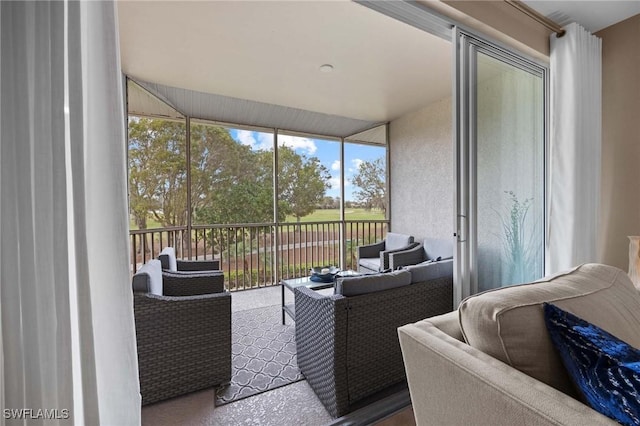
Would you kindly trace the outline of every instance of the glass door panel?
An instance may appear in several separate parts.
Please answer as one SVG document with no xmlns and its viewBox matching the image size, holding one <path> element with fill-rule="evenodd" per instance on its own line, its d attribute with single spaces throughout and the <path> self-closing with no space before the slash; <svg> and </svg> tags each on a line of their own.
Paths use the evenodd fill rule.
<svg viewBox="0 0 640 426">
<path fill-rule="evenodd" d="M 456 70 L 456 222 L 457 248 L 455 268 L 456 300 L 460 300 L 468 295 L 494 288 L 532 281 L 544 275 L 545 198 L 546 114 L 547 70 L 538 64 L 456 29 L 456 52 L 458 60 Z"/>
<path fill-rule="evenodd" d="M 492 288 L 532 281 L 544 275 L 544 84 L 543 77 L 493 57 L 480 51 L 476 51 L 476 82 L 475 99 L 476 121 L 475 142 L 475 188 L 476 197 L 475 228 L 475 249 L 477 290 L 482 291 Z"/>
</svg>

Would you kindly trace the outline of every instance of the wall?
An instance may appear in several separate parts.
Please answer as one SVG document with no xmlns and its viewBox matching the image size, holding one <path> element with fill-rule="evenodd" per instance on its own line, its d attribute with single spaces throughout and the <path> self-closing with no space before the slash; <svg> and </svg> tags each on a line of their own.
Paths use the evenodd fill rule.
<svg viewBox="0 0 640 426">
<path fill-rule="evenodd" d="M 451 98 L 446 98 L 419 110 L 406 115 L 390 123 L 390 158 L 391 228 L 394 232 L 407 233 L 415 236 L 418 241 L 426 237 L 449 238 L 453 236 L 454 208 L 454 179 L 452 131 L 452 107 Z"/>
<path fill-rule="evenodd" d="M 637 44 L 640 39 L 640 14 L 596 33 L 603 41 L 603 116 L 601 218 L 600 239 L 601 262 L 615 266 L 624 270 L 628 270 L 628 235 L 640 235 L 640 166 L 640 132 L 637 127 L 640 116 L 640 49 Z"/>
</svg>

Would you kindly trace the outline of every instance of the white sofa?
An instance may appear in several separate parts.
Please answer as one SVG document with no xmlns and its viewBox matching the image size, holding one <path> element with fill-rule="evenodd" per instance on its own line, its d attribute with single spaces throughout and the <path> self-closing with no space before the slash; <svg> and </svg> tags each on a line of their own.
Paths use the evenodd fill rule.
<svg viewBox="0 0 640 426">
<path fill-rule="evenodd" d="M 549 302 L 604 329 L 635 347 L 640 347 L 640 294 L 623 271 L 613 267 L 596 264 L 587 264 L 530 284 L 502 288 L 473 296 L 462 302 L 457 311 L 404 326 L 398 330 L 415 417 L 419 425 L 589 425 L 618 424 L 579 401 L 579 396 L 549 338 L 544 321 L 542 302 Z"/>
</svg>

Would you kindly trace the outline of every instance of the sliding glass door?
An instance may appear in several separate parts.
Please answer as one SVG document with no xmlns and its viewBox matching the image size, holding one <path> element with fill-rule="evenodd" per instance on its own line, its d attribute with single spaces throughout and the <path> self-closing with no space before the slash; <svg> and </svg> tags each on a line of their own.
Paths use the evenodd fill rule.
<svg viewBox="0 0 640 426">
<path fill-rule="evenodd" d="M 461 292 L 460 297 L 493 288 L 532 281 L 544 275 L 545 184 L 545 69 L 524 59 L 464 34 L 458 34 L 457 109 L 457 220 L 458 252 L 456 271 Z"/>
</svg>

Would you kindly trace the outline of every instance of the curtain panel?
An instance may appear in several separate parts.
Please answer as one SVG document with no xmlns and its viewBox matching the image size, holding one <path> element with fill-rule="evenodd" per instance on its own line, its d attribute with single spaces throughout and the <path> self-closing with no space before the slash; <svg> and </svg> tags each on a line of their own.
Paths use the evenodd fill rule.
<svg viewBox="0 0 640 426">
<path fill-rule="evenodd" d="M 602 73 L 602 41 L 574 22 L 566 27 L 566 34 L 558 39 L 554 33 L 551 39 L 550 71 L 551 75 L 551 98 L 550 171 L 547 252 L 547 273 L 554 273 L 582 263 L 598 261 L 598 230 L 601 171 Z"/>
<path fill-rule="evenodd" d="M 23 419 L 24 424 L 40 423 L 45 418 L 49 424 L 88 424 L 123 425 L 140 423 L 140 405 L 132 298 L 128 265 L 128 220 L 126 198 L 125 124 L 115 5 L 112 1 L 88 2 L 2 2 L 0 11 L 0 279 L 0 424 L 14 424 L 11 419 Z"/>
</svg>

